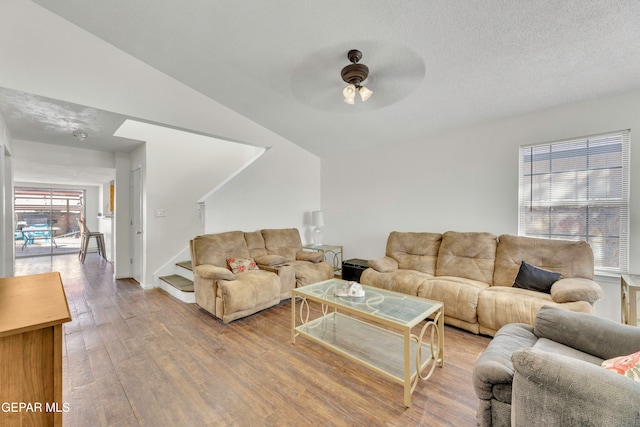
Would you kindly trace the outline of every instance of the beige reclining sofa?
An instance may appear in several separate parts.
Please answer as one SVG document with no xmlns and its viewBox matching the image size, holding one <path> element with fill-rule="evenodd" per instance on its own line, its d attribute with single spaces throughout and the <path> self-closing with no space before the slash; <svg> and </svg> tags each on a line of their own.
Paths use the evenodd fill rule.
<svg viewBox="0 0 640 427">
<path fill-rule="evenodd" d="M 594 269 L 593 253 L 589 244 L 581 241 L 550 240 L 508 235 L 497 236 L 484 232 L 462 232 L 448 231 L 444 233 L 408 232 L 393 231 L 388 237 L 385 257 L 371 260 L 360 278 L 362 284 L 388 289 L 444 302 L 445 323 L 473 332 L 492 336 L 505 324 L 518 322 L 533 325 L 537 313 L 542 306 L 551 305 L 578 312 L 593 313 L 594 303 L 603 297 L 603 291 L 593 279 Z M 530 286 L 532 276 L 535 283 L 540 275 L 545 278 L 542 291 Z M 558 273 L 559 279 L 549 281 L 548 272 Z M 517 277 L 519 284 L 514 286 Z"/>
<path fill-rule="evenodd" d="M 291 291 L 294 287 L 301 286 L 332 278 L 334 274 L 333 267 L 323 260 L 323 253 L 303 251 L 299 231 L 294 228 L 289 229 L 267 229 L 254 232 L 233 231 L 222 233 L 197 236 L 189 242 L 194 276 L 194 288 L 196 303 L 201 307 L 226 323 L 252 314 L 275 305 L 281 301 L 291 297 Z"/>
</svg>

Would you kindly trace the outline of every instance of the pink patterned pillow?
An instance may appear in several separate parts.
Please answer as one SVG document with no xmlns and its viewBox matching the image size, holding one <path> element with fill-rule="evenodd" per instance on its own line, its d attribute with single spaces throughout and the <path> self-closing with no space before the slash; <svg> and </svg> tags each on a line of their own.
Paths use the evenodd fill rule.
<svg viewBox="0 0 640 427">
<path fill-rule="evenodd" d="M 251 258 L 244 258 L 240 259 L 234 258 L 230 258 L 226 260 L 229 266 L 232 271 L 235 274 L 252 270 L 257 270 L 258 268 L 256 262 Z"/>
<path fill-rule="evenodd" d="M 640 381 L 640 351 L 629 355 L 614 358 L 603 361 L 601 366 L 608 370 L 624 375 L 636 381 Z"/>
</svg>

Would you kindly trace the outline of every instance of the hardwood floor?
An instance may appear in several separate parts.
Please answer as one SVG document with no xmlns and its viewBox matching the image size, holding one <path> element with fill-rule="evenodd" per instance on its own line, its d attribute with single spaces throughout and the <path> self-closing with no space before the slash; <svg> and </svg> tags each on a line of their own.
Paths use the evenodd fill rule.
<svg viewBox="0 0 640 427">
<path fill-rule="evenodd" d="M 471 370 L 478 355 L 491 340 L 450 327 L 445 328 L 445 367 L 436 369 L 429 381 L 419 383 L 413 395 L 411 409 L 403 407 L 402 386 L 303 338 L 296 339 L 296 346 L 290 343 L 290 302 L 225 325 L 194 305 L 183 303 L 159 289 L 144 290 L 133 280 L 114 280 L 112 266 L 93 254 L 88 255 L 85 264 L 80 264 L 75 254 L 45 258 L 29 258 L 16 261 L 16 276 L 57 270 L 61 273 L 73 321 L 64 325 L 63 397 L 70 410 L 63 417 L 65 426 L 272 426 L 288 425 L 355 426 L 474 426 L 477 401 L 471 382 Z"/>
</svg>

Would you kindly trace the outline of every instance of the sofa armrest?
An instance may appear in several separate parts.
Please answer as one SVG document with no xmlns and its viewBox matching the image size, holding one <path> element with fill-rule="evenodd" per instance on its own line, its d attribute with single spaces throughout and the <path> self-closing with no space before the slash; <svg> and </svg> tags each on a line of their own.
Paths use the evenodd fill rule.
<svg viewBox="0 0 640 427">
<path fill-rule="evenodd" d="M 284 256 L 278 255 L 273 254 L 271 255 L 264 255 L 253 257 L 258 266 L 261 268 L 264 266 L 277 266 L 285 264 L 287 260 Z"/>
<path fill-rule="evenodd" d="M 235 278 L 234 274 L 229 270 L 225 268 L 209 264 L 202 264 L 194 268 L 194 274 L 204 279 L 215 280 L 234 280 Z"/>
<path fill-rule="evenodd" d="M 475 392 L 479 399 L 488 400 L 495 399 L 507 403 L 511 403 L 511 386 L 513 378 L 513 369 L 511 357 L 514 352 L 522 349 L 531 347 L 536 343 L 537 339 L 533 332 L 533 326 L 519 323 L 511 323 L 500 328 L 486 349 L 479 356 L 474 365 L 472 375 Z"/>
<path fill-rule="evenodd" d="M 291 290 L 296 287 L 295 266 L 287 264 L 282 264 L 280 265 L 259 265 L 260 269 L 272 272 L 278 275 L 280 280 L 281 290 L 281 296 L 282 298 L 286 292 L 288 298 L 291 296 Z"/>
<path fill-rule="evenodd" d="M 386 256 L 382 258 L 374 259 L 368 261 L 368 266 L 379 272 L 383 272 L 381 273 L 397 270 L 399 266 L 398 262 L 393 258 Z"/>
<path fill-rule="evenodd" d="M 512 357 L 514 372 L 511 409 L 512 425 L 521 426 L 530 425 L 543 426 L 592 425 L 640 425 L 640 413 L 636 404 L 640 396 L 640 383 L 622 375 L 592 364 L 566 356 L 530 348 L 516 351 Z"/>
<path fill-rule="evenodd" d="M 640 328 L 623 324 L 591 314 L 575 312 L 552 306 L 542 306 L 536 316 L 534 331 L 536 336 L 549 339 L 562 344 L 603 359 L 607 359 L 633 353 L 640 350 Z"/>
<path fill-rule="evenodd" d="M 580 301 L 585 301 L 592 304 L 604 297 L 604 293 L 599 284 L 592 280 L 583 278 L 562 278 L 555 282 L 551 288 L 551 296 L 554 302 L 561 303 Z"/>
<path fill-rule="evenodd" d="M 321 252 L 317 251 L 311 252 L 313 251 L 299 251 L 296 255 L 296 260 L 301 261 L 307 261 L 315 263 L 320 263 L 318 262 L 324 261 L 324 254 Z"/>
</svg>

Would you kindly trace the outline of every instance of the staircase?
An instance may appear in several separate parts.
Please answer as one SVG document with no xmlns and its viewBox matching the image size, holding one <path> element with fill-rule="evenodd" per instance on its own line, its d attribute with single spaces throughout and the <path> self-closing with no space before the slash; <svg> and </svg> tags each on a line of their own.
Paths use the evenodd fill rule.
<svg viewBox="0 0 640 427">
<path fill-rule="evenodd" d="M 160 287 L 168 293 L 186 303 L 195 303 L 195 298 L 193 280 L 193 275 L 191 261 L 183 261 L 175 263 L 176 269 L 176 273 L 159 277 L 160 281 Z"/>
</svg>

